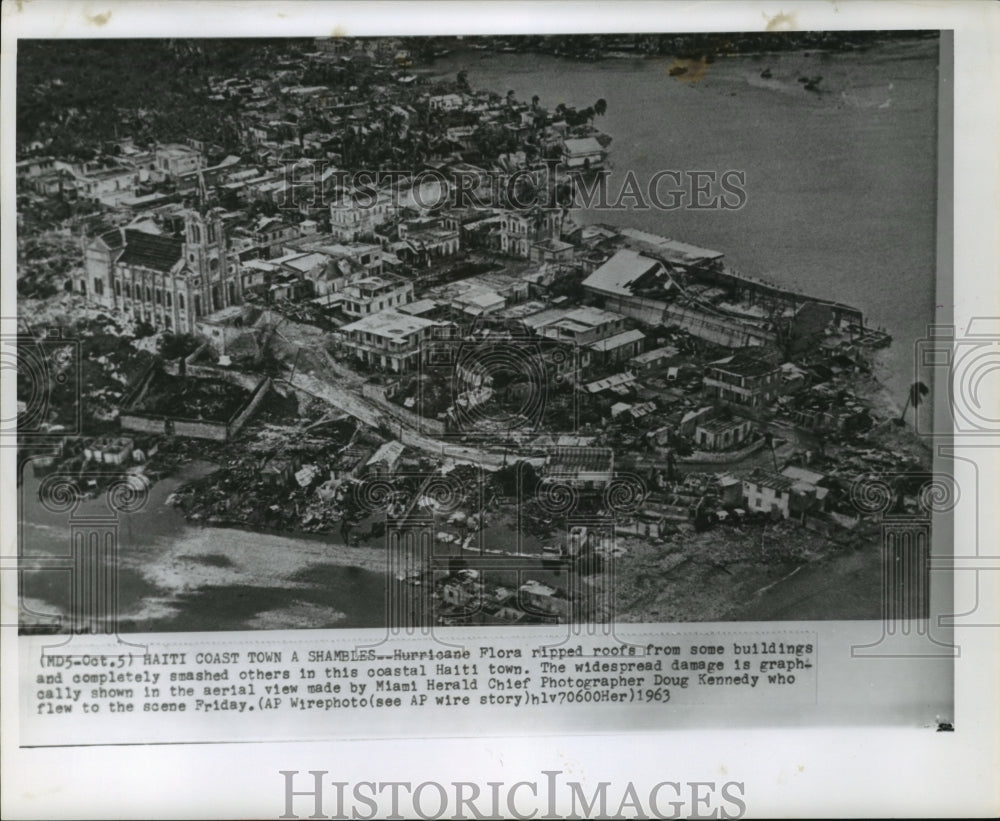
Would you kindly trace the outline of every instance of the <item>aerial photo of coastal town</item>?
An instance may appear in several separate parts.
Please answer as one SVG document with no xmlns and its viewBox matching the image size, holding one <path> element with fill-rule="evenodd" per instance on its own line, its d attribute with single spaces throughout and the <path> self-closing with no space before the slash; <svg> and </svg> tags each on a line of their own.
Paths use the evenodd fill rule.
<svg viewBox="0 0 1000 821">
<path fill-rule="evenodd" d="M 16 361 L 21 632 L 122 632 L 543 624 L 614 620 L 635 623 L 880 618 L 886 593 L 880 506 L 867 504 L 858 482 L 890 475 L 888 505 L 899 514 L 916 508 L 932 462 L 928 439 L 917 434 L 935 386 L 914 377 L 913 348 L 935 317 L 938 33 L 846 31 L 751 34 L 19 41 L 17 59 L 17 340 L 4 339 L 4 368 Z"/>
</svg>

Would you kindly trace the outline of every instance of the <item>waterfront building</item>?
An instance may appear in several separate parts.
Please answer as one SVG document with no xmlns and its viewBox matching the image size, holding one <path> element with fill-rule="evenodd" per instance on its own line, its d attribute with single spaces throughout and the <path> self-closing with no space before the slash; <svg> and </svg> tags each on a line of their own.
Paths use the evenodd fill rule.
<svg viewBox="0 0 1000 821">
<path fill-rule="evenodd" d="M 591 295 L 601 300 L 608 309 L 650 324 L 660 324 L 667 306 L 663 298 L 674 286 L 663 264 L 656 260 L 628 249 L 621 249 L 591 273 L 583 282 L 584 289 Z"/>
<path fill-rule="evenodd" d="M 564 167 L 568 170 L 582 171 L 587 170 L 591 171 L 603 168 L 606 157 L 606 153 L 603 147 L 595 137 L 585 137 L 566 139 L 563 143 L 563 151 L 562 158 Z"/>
</svg>

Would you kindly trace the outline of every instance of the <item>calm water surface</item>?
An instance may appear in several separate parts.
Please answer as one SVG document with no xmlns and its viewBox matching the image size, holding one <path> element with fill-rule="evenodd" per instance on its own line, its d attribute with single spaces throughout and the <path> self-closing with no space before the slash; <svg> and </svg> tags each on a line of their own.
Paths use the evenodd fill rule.
<svg viewBox="0 0 1000 821">
<path fill-rule="evenodd" d="M 644 58 L 578 62 L 544 55 L 457 53 L 435 63 L 433 73 L 452 77 L 465 68 L 471 87 L 513 92 L 523 101 L 537 94 L 550 112 L 560 102 L 583 108 L 604 97 L 608 104 L 606 116 L 595 118 L 595 126 L 612 136 L 610 191 L 617 192 L 630 168 L 643 184 L 659 170 L 745 171 L 747 202 L 741 210 L 593 211 L 579 215 L 580 221 L 632 226 L 722 252 L 732 268 L 816 295 L 861 307 L 871 325 L 886 328 L 896 340 L 886 357 L 885 380 L 901 404 L 913 373 L 912 346 L 935 316 L 937 89 L 938 42 L 922 40 L 896 44 L 855 54 L 796 53 L 716 59 L 696 82 L 669 76 L 670 58 Z M 822 75 L 819 94 L 804 91 L 798 77 Z M 770 80 L 759 76 L 769 67 Z"/>
</svg>

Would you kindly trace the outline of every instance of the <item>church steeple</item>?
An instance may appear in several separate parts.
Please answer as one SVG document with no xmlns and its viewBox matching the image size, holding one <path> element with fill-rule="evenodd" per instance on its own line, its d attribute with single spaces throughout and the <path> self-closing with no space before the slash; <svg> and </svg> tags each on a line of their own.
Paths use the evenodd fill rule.
<svg viewBox="0 0 1000 821">
<path fill-rule="evenodd" d="M 210 206 L 210 195 L 202 172 L 200 168 L 197 175 L 198 179 L 198 203 L 197 208 L 200 213 L 204 214 Z"/>
<path fill-rule="evenodd" d="M 185 263 L 192 277 L 198 283 L 195 289 L 202 294 L 201 302 L 205 307 L 205 312 L 209 313 L 239 302 L 241 294 L 237 267 L 228 252 L 222 217 L 223 211 L 217 207 L 203 211 L 190 208 L 185 211 Z"/>
<path fill-rule="evenodd" d="M 188 209 L 185 213 L 185 241 L 188 266 L 194 271 L 203 275 L 215 274 L 224 267 L 226 260 L 226 245 L 220 209 L 211 209 L 203 213 L 194 209 Z"/>
</svg>

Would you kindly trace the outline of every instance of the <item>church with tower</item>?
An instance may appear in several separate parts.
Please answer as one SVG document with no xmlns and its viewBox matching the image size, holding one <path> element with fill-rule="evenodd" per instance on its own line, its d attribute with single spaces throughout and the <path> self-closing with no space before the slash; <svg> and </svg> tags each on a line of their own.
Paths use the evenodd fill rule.
<svg viewBox="0 0 1000 821">
<path fill-rule="evenodd" d="M 85 276 L 78 286 L 92 301 L 163 330 L 179 333 L 195 333 L 198 319 L 230 306 L 243 303 L 238 256 L 228 248 L 222 220 L 222 209 L 203 207 L 185 209 L 183 236 L 160 233 L 149 222 L 135 227 L 121 227 L 105 232 L 89 242 L 85 249 Z"/>
</svg>

